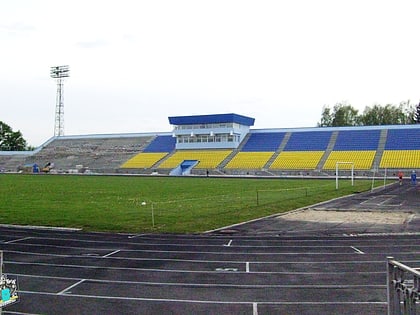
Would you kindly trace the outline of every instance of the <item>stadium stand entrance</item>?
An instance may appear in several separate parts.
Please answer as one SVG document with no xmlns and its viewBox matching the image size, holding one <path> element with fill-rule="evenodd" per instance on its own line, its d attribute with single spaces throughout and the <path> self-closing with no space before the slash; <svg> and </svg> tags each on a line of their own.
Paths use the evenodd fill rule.
<svg viewBox="0 0 420 315">
<path fill-rule="evenodd" d="M 181 164 L 171 171 L 169 175 L 182 176 L 186 175 L 190 175 L 191 171 L 199 162 L 198 160 L 184 160 Z"/>
</svg>

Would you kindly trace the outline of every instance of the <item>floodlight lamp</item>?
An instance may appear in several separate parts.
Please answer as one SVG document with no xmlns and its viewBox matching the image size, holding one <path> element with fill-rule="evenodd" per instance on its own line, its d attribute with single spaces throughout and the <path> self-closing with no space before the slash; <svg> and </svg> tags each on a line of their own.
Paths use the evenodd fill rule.
<svg viewBox="0 0 420 315">
<path fill-rule="evenodd" d="M 52 78 L 60 78 L 69 77 L 69 66 L 67 65 L 63 65 L 65 66 L 59 66 L 51 67 L 50 74 Z"/>
</svg>

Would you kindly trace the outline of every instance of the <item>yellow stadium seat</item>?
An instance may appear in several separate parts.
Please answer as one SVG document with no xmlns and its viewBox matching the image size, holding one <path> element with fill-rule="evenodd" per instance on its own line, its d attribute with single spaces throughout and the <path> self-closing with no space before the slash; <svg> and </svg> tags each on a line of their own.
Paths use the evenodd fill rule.
<svg viewBox="0 0 420 315">
<path fill-rule="evenodd" d="M 383 153 L 380 164 L 380 168 L 419 168 L 420 166 L 420 150 L 387 150 Z"/>
<path fill-rule="evenodd" d="M 325 151 L 282 151 L 279 155 L 275 160 L 270 167 L 270 169 L 315 169 L 323 155 Z"/>
<path fill-rule="evenodd" d="M 233 159 L 227 164 L 226 169 L 262 169 L 267 162 L 274 153 L 275 152 L 240 152 L 235 155 Z"/>
<path fill-rule="evenodd" d="M 377 151 L 332 151 L 328 157 L 324 165 L 323 169 L 327 170 L 331 170 L 336 168 L 336 162 L 354 162 L 354 169 L 362 170 L 365 169 L 371 169 L 376 152 Z M 343 164 L 340 168 L 351 168 L 351 164 Z"/>
<path fill-rule="evenodd" d="M 140 153 L 138 154 L 121 165 L 121 168 L 149 168 L 151 167 L 157 162 L 167 155 L 169 153 Z"/>
<path fill-rule="evenodd" d="M 159 164 L 159 168 L 174 168 L 178 166 L 182 161 L 187 160 L 198 160 L 199 164 L 195 168 L 201 169 L 212 168 L 216 168 L 233 150 L 181 150 L 177 151 L 160 165 Z"/>
</svg>

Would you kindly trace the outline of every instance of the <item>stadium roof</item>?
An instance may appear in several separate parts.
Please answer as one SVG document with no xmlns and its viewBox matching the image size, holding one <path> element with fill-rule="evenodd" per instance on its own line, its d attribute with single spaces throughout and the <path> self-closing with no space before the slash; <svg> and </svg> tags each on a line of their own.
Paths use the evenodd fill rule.
<svg viewBox="0 0 420 315">
<path fill-rule="evenodd" d="M 171 125 L 188 125 L 198 124 L 221 123 L 237 123 L 241 125 L 253 126 L 256 119 L 236 114 L 231 113 L 229 114 L 220 114 L 206 115 L 184 116 L 168 117 L 169 121 Z"/>
</svg>

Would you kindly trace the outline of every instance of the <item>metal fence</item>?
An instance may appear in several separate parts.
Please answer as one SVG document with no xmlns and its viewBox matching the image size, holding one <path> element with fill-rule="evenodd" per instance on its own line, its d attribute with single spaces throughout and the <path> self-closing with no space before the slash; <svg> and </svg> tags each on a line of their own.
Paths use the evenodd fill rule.
<svg viewBox="0 0 420 315">
<path fill-rule="evenodd" d="M 418 268 L 411 268 L 397 261 L 395 261 L 393 257 L 387 257 L 387 285 L 388 315 L 413 315 L 420 314 L 420 311 L 416 313 L 416 305 L 419 306 L 420 296 L 420 272 Z"/>
</svg>

